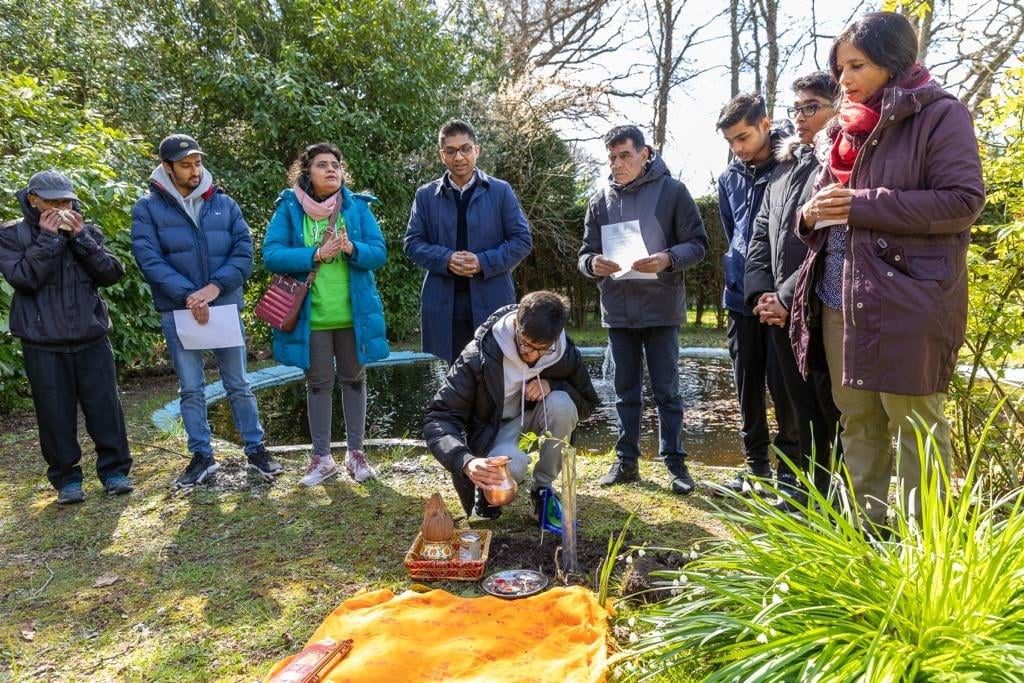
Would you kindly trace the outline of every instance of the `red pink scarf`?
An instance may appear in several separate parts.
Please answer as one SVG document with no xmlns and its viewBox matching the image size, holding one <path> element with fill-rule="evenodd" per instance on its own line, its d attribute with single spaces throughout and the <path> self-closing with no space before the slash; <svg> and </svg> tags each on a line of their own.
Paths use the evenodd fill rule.
<svg viewBox="0 0 1024 683">
<path fill-rule="evenodd" d="M 855 162 L 860 149 L 880 120 L 882 96 L 885 88 L 881 88 L 863 104 L 844 100 L 841 104 L 838 115 L 838 130 L 831 149 L 829 166 L 835 178 L 844 185 L 848 183 Z M 917 63 L 910 70 L 896 85 L 902 88 L 909 89 L 919 87 L 930 80 L 930 74 L 924 65 Z"/>
</svg>

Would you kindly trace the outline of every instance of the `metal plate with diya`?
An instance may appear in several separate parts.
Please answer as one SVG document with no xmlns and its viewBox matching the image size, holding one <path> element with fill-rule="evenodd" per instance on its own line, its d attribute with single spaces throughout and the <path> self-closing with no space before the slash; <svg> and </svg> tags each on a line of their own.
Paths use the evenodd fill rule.
<svg viewBox="0 0 1024 683">
<path fill-rule="evenodd" d="M 500 571 L 490 575 L 481 581 L 481 589 L 492 596 L 510 599 L 526 597 L 540 593 L 547 587 L 549 580 L 544 574 L 533 570 L 519 569 Z"/>
</svg>

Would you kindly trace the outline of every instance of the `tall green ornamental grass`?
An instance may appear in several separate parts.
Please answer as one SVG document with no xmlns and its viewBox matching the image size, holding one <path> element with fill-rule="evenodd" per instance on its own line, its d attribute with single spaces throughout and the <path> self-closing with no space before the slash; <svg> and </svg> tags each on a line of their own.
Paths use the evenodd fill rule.
<svg viewBox="0 0 1024 683">
<path fill-rule="evenodd" d="M 899 501 L 893 507 L 891 540 L 864 535 L 853 521 L 852 504 L 841 488 L 831 502 L 815 491 L 797 516 L 778 511 L 759 498 L 731 500 L 731 509 L 721 511 L 734 538 L 710 543 L 705 552 L 678 572 L 664 573 L 661 585 L 671 596 L 639 613 L 638 620 L 649 628 L 624 656 L 632 661 L 633 676 L 651 676 L 699 657 L 716 668 L 706 681 L 1024 681 L 1024 493 L 992 497 L 977 476 L 977 454 L 963 482 L 956 482 L 952 496 L 939 495 L 950 486 L 927 430 L 918 431 L 924 449 L 921 492 L 909 505 L 921 513 L 915 516 Z"/>
</svg>

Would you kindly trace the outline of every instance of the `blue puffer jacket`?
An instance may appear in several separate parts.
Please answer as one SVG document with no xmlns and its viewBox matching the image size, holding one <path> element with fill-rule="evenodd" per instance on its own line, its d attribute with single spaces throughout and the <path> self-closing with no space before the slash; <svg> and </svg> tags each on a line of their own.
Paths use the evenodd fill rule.
<svg viewBox="0 0 1024 683">
<path fill-rule="evenodd" d="M 719 177 L 717 183 L 719 212 L 729 245 L 723 257 L 725 286 L 722 302 L 728 310 L 747 315 L 753 315 L 752 309 L 746 305 L 744 291 L 745 268 L 747 252 L 752 235 L 754 223 L 772 172 L 778 163 L 774 153 L 782 138 L 793 134 L 792 123 L 778 122 L 773 125 L 770 135 L 770 142 L 773 152 L 762 166 L 757 167 L 735 158 Z"/>
<path fill-rule="evenodd" d="M 188 295 L 211 283 L 218 285 L 222 293 L 211 305 L 237 304 L 241 308 L 243 304 L 243 284 L 251 273 L 253 250 L 249 229 L 236 202 L 214 185 L 205 194 L 198 227 L 178 201 L 159 183 L 150 182 L 150 191 L 137 202 L 132 211 L 132 252 L 152 292 L 156 310 L 162 312 L 185 308 L 185 300 Z"/>
<path fill-rule="evenodd" d="M 342 213 L 349 239 L 354 245 L 353 255 L 345 257 L 349 266 L 349 289 L 358 357 L 361 364 L 381 360 L 389 355 L 383 306 L 372 271 L 384 265 L 387 255 L 385 241 L 377 222 L 370 209 L 370 204 L 376 198 L 355 194 L 343 187 Z M 303 230 L 303 211 L 292 189 L 285 189 L 280 195 L 263 243 L 264 266 L 271 272 L 290 275 L 303 281 L 312 267 L 315 248 L 305 246 Z M 295 328 L 292 332 L 273 331 L 273 350 L 275 359 L 283 364 L 309 370 L 310 315 L 311 297 L 307 295 Z"/>
</svg>

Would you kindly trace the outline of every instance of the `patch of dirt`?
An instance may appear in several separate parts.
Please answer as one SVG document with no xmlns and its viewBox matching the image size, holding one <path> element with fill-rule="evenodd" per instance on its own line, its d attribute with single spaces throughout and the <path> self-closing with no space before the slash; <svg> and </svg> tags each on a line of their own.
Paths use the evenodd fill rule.
<svg viewBox="0 0 1024 683">
<path fill-rule="evenodd" d="M 560 536 L 546 532 L 541 543 L 540 533 L 532 530 L 521 532 L 504 532 L 495 535 L 490 549 L 487 573 L 516 568 L 535 569 L 549 577 L 555 578 L 560 565 L 556 565 L 556 550 L 562 545 Z M 658 597 L 650 591 L 658 579 L 651 573 L 678 569 L 689 559 L 681 553 L 669 551 L 646 551 L 643 557 L 633 554 L 633 561 L 617 560 L 613 575 L 613 587 L 621 585 L 621 598 L 642 593 L 641 599 Z M 593 541 L 580 537 L 577 543 L 577 559 L 579 573 L 571 577 L 569 583 L 595 588 L 598 571 L 607 551 L 606 543 Z"/>
</svg>

